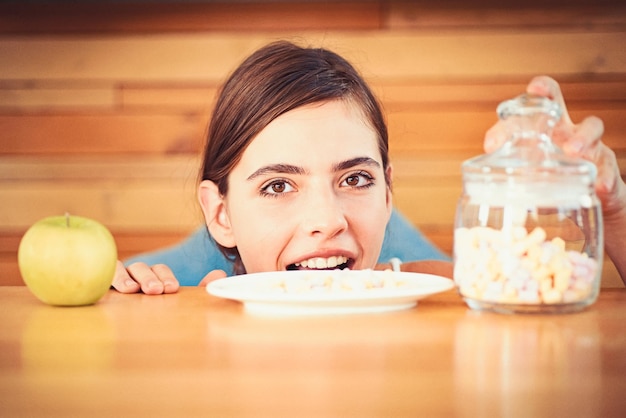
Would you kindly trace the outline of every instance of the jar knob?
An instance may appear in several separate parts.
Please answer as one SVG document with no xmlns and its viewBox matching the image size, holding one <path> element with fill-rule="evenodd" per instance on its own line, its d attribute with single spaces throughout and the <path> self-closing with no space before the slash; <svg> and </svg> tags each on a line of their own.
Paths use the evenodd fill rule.
<svg viewBox="0 0 626 418">
<path fill-rule="evenodd" d="M 522 94 L 512 99 L 501 102 L 496 111 L 500 120 L 506 121 L 512 138 L 534 136 L 539 135 L 540 138 L 546 141 L 550 140 L 552 130 L 561 118 L 563 111 L 562 107 L 557 103 L 545 97 L 536 95 Z"/>
</svg>

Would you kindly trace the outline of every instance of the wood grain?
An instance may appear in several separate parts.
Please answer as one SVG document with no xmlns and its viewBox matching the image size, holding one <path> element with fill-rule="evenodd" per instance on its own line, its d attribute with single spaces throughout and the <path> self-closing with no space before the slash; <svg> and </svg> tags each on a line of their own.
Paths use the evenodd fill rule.
<svg viewBox="0 0 626 418">
<path fill-rule="evenodd" d="M 38 218 L 68 210 L 100 219 L 113 230 L 125 256 L 174 242 L 201 222 L 195 197 L 196 174 L 205 131 L 219 85 L 245 56 L 268 41 L 283 39 L 331 48 L 353 61 L 376 92 L 387 114 L 391 139 L 390 152 L 394 170 L 394 201 L 404 214 L 444 251 L 451 252 L 453 213 L 461 187 L 460 163 L 481 152 L 484 133 L 496 120 L 496 104 L 521 93 L 532 76 L 546 74 L 559 79 L 574 121 L 595 114 L 605 121 L 604 141 L 616 151 L 623 177 L 626 173 L 626 6 L 605 0 L 529 0 L 514 6 L 493 0 L 468 1 L 370 1 L 220 2 L 154 2 L 148 10 L 143 2 L 0 2 L 0 238 L 0 269 L 15 272 L 18 237 Z M 622 283 L 606 262 L 607 283 Z"/>
<path fill-rule="evenodd" d="M 626 289 L 603 289 L 597 302 L 582 313 L 567 315 L 501 315 L 470 312 L 454 290 L 422 299 L 416 308 L 383 314 L 300 317 L 264 317 L 247 314 L 239 303 L 209 296 L 204 288 L 183 288 L 176 294 L 162 296 L 126 295 L 110 291 L 97 305 L 65 309 L 41 304 L 25 287 L 1 287 L 0 294 L 4 325 L 0 328 L 0 389 L 5 416 L 88 417 L 135 416 L 167 417 L 182 415 L 192 418 L 210 416 L 240 418 L 263 415 L 268 416 L 329 417 L 501 416 L 522 417 L 551 417 L 556 410 L 564 416 L 617 418 L 623 416 L 626 366 L 626 340 L 623 335 L 626 300 Z"/>
<path fill-rule="evenodd" d="M 219 83 L 246 56 L 258 47 L 277 39 L 288 39 L 308 45 L 317 45 L 332 49 L 345 56 L 361 69 L 366 77 L 399 80 L 409 78 L 437 80 L 456 79 L 498 80 L 548 74 L 561 78 L 576 76 L 610 76 L 623 73 L 626 60 L 623 31 L 582 33 L 503 31 L 498 33 L 488 32 L 425 33 L 401 30 L 374 32 L 370 31 L 302 32 L 249 33 L 175 34 L 76 37 L 6 36 L 0 44 L 0 57 L 4 65 L 0 67 L 0 78 L 13 81 L 37 80 L 64 81 L 68 80 L 110 82 L 117 80 L 133 81 L 204 82 Z"/>
</svg>

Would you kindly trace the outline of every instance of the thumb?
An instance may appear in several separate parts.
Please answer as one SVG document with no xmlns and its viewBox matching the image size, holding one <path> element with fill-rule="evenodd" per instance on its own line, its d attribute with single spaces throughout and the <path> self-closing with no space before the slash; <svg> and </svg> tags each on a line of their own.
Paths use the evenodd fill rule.
<svg viewBox="0 0 626 418">
<path fill-rule="evenodd" d="M 202 279 L 198 285 L 199 286 L 205 286 L 209 284 L 211 282 L 218 279 L 224 278 L 228 277 L 225 271 L 221 270 L 212 270 Z"/>
</svg>

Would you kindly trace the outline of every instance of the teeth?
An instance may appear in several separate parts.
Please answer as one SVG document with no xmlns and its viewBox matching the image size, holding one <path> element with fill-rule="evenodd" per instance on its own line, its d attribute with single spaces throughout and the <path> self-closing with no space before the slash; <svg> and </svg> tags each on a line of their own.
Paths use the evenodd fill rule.
<svg viewBox="0 0 626 418">
<path fill-rule="evenodd" d="M 334 268 L 339 265 L 346 263 L 348 260 L 348 258 L 344 256 L 332 256 L 327 258 L 317 257 L 306 260 L 300 262 L 295 264 L 296 266 L 306 268 L 325 269 L 330 268 Z"/>
</svg>

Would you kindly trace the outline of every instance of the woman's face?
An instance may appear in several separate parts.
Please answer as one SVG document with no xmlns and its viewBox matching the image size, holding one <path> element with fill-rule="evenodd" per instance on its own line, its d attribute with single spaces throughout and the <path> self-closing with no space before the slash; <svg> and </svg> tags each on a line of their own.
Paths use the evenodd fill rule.
<svg viewBox="0 0 626 418">
<path fill-rule="evenodd" d="M 224 199 L 224 207 L 235 243 L 248 273 L 294 269 L 373 268 L 377 261 L 384 237 L 385 228 L 391 212 L 391 194 L 386 182 L 375 131 L 367 125 L 363 116 L 355 106 L 343 101 L 332 101 L 302 107 L 281 115 L 262 130 L 243 153 L 242 158 L 230 174 L 228 194 Z"/>
</svg>

